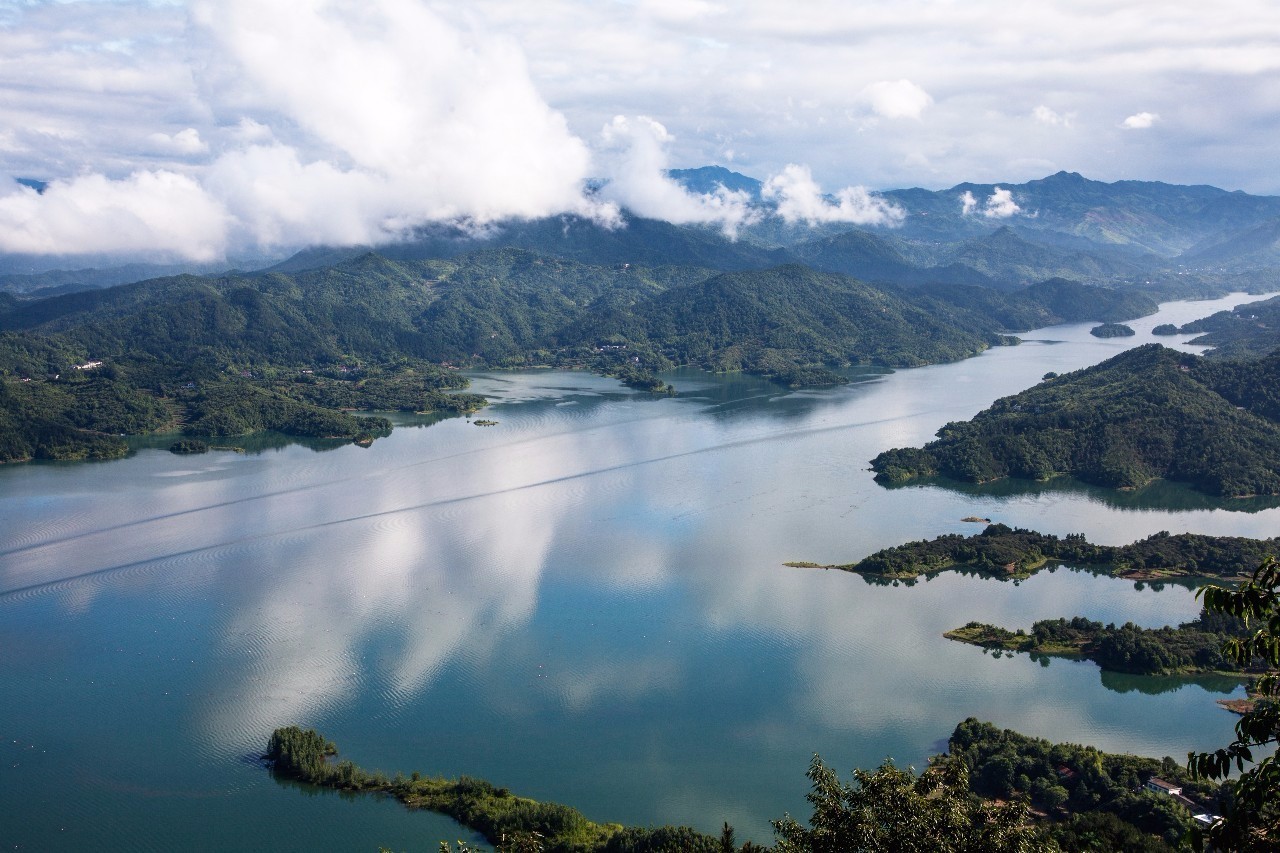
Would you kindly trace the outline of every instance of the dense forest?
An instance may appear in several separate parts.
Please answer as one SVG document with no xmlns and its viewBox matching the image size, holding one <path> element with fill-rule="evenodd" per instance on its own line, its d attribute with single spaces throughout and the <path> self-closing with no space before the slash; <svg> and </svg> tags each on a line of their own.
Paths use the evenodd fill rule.
<svg viewBox="0 0 1280 853">
<path fill-rule="evenodd" d="M 1159 478 L 1182 482 L 1213 496 L 1280 495 L 1280 391 L 1280 354 L 1249 362 L 1207 360 L 1149 344 L 1125 352 L 1095 366 L 1060 376 L 1050 376 L 1034 388 L 1000 399 L 969 421 L 948 423 L 937 432 L 938 439 L 920 448 L 893 449 L 880 454 L 871 462 L 879 481 L 890 484 L 933 474 L 978 483 L 1009 477 L 1043 480 L 1064 474 L 1107 487 L 1137 488 Z"/>
<path fill-rule="evenodd" d="M 126 452 L 120 435 L 179 428 L 192 437 L 228 437 L 268 429 L 295 435 L 368 441 L 391 428 L 385 420 L 352 417 L 351 410 L 469 413 L 484 405 L 455 369 L 554 366 L 595 370 L 646 392 L 672 393 L 655 372 L 685 363 L 714 371 L 749 371 L 793 387 L 844 382 L 837 370 L 856 363 L 908 366 L 965 358 L 995 344 L 1014 343 L 1004 332 L 1072 319 L 1138 316 L 1156 308 L 1150 297 L 1058 279 L 1005 293 L 979 287 L 894 289 L 794 264 L 754 270 L 767 255 L 737 261 L 714 251 L 707 258 L 731 271 L 702 266 L 595 265 L 506 246 L 424 259 L 394 259 L 367 252 L 325 266 L 289 265 L 259 274 L 183 275 L 37 298 L 5 295 L 0 304 L 0 460 L 114 458 Z"/>
<path fill-rule="evenodd" d="M 1262 540 L 1238 537 L 1159 533 L 1125 546 L 1092 545 L 1081 533 L 1060 537 L 996 523 L 971 536 L 949 534 L 883 549 L 856 563 L 823 566 L 857 573 L 871 579 L 904 581 L 954 568 L 964 568 L 998 578 L 1025 578 L 1051 561 L 1068 563 L 1138 580 L 1147 580 L 1178 576 L 1235 578 L 1245 576 L 1268 555 L 1280 551 L 1280 538 Z"/>
<path fill-rule="evenodd" d="M 1249 303 L 1183 325 L 1178 331 L 1185 333 L 1200 333 L 1191 343 L 1209 345 L 1215 348 L 1208 352 L 1209 357 L 1241 359 L 1261 358 L 1280 348 L 1280 296 L 1266 300 Z"/>
</svg>

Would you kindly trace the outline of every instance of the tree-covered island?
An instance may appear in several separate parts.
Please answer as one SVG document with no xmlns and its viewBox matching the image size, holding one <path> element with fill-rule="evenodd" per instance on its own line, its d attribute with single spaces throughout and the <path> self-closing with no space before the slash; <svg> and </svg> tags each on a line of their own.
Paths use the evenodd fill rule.
<svg viewBox="0 0 1280 853">
<path fill-rule="evenodd" d="M 1093 748 L 1029 737 L 970 718 L 959 724 L 949 738 L 946 754 L 934 756 L 921 774 L 887 761 L 875 770 L 856 770 L 847 784 L 816 755 L 807 774 L 812 786 L 807 798 L 814 808 L 807 825 L 788 815 L 773 821 L 777 843 L 770 849 L 748 841 L 740 846 L 727 822 L 718 837 L 680 826 L 634 827 L 592 821 L 568 806 L 529 799 L 482 780 L 465 777 L 451 779 L 367 771 L 348 760 L 337 760 L 337 747 L 315 731 L 292 726 L 274 731 L 265 756 L 277 776 L 332 789 L 392 796 L 407 807 L 444 813 L 482 836 L 502 853 L 728 853 L 773 850 L 779 853 L 832 853 L 836 851 L 934 850 L 973 853 L 1121 850 L 1161 852 L 1185 848 L 1191 837 L 1194 813 L 1220 814 L 1229 804 L 1217 783 L 1196 779 L 1176 761 L 1105 753 Z M 1176 797 L 1161 792 L 1154 779 L 1178 791 Z"/>
<path fill-rule="evenodd" d="M 855 563 L 824 565 L 807 562 L 787 563 L 795 567 L 838 569 L 855 573 L 872 582 L 911 582 L 920 577 L 954 569 L 974 571 L 996 578 L 1021 579 L 1052 563 L 1066 563 L 1135 580 L 1155 580 L 1172 577 L 1204 577 L 1239 578 L 1245 576 L 1268 555 L 1280 550 L 1280 538 L 1265 540 L 1236 537 L 1159 533 L 1122 547 L 1090 544 L 1081 533 L 1060 537 L 996 523 L 973 535 L 949 534 L 883 549 Z"/>
<path fill-rule="evenodd" d="M 1137 333 L 1130 326 L 1119 323 L 1104 323 L 1095 327 L 1090 330 L 1090 334 L 1095 337 L 1102 338 L 1127 337 L 1133 336 Z"/>
<path fill-rule="evenodd" d="M 1179 353 L 1153 343 L 1124 352 L 1095 366 L 1045 380 L 1031 389 L 1000 399 L 968 421 L 948 423 L 923 448 L 892 448 L 870 462 L 879 482 L 890 484 L 936 475 L 978 484 L 1008 477 L 1043 480 L 1066 474 L 1093 484 L 1117 488 L 1138 488 L 1158 479 L 1177 481 L 1212 496 L 1231 497 L 1280 494 L 1280 353 L 1252 361 L 1215 360 Z"/>
</svg>

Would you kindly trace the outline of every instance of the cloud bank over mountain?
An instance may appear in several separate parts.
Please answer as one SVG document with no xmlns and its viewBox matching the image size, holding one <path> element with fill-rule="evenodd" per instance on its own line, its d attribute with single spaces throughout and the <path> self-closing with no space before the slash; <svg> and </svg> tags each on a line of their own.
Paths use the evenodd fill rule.
<svg viewBox="0 0 1280 853">
<path fill-rule="evenodd" d="M 958 4 L 913 0 L 904 6 L 825 0 L 786 9 L 762 0 L 627 3 L 418 0 L 189 0 L 27 0 L 0 10 L 0 252 L 118 252 L 201 259 L 247 248 L 387 241 L 422 223 L 445 220 L 480 226 L 498 219 L 572 213 L 615 222 L 619 206 L 675 222 L 702 222 L 733 234 L 755 214 L 739 193 L 691 193 L 665 176 L 664 167 L 718 163 L 768 179 L 772 199 L 792 221 L 893 224 L 894 210 L 865 188 L 1020 181 L 1065 168 L 1105 180 L 1139 178 L 1280 192 L 1280 179 L 1266 169 L 1280 131 L 1280 8 L 1263 0 L 1226 0 L 1217 6 L 1135 0 L 1099 5 L 1056 0 L 1013 9 L 999 0 Z M 1006 218 L 1009 206 L 976 199 L 983 217 Z M 43 194 L 2 178 L 50 181 Z M 589 179 L 606 181 L 598 195 L 587 190 Z M 846 188 L 824 197 L 817 184 Z"/>
</svg>

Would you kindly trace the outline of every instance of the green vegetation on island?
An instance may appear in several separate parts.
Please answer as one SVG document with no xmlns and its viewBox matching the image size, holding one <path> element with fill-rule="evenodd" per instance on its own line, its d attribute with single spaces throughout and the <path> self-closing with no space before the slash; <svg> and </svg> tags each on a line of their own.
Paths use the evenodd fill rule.
<svg viewBox="0 0 1280 853">
<path fill-rule="evenodd" d="M 947 638 L 989 649 L 1044 655 L 1082 658 L 1093 661 L 1105 671 L 1144 675 L 1243 674 L 1249 671 L 1238 666 L 1221 652 L 1226 640 L 1244 636 L 1245 628 L 1242 622 L 1205 612 L 1196 620 L 1174 627 L 1145 629 L 1128 622 L 1120 626 L 1093 621 L 1082 617 L 1037 620 L 1029 632 L 974 622 L 945 633 Z"/>
<path fill-rule="evenodd" d="M 1095 337 L 1102 338 L 1127 337 L 1136 335 L 1134 330 L 1127 325 L 1119 323 L 1105 323 L 1095 327 L 1090 330 L 1090 334 Z"/>
<path fill-rule="evenodd" d="M 1235 578 L 1245 576 L 1267 556 L 1280 550 L 1280 538 L 1265 540 L 1236 537 L 1159 533 L 1124 546 L 1094 545 L 1079 533 L 1060 537 L 996 523 L 974 535 L 946 534 L 931 540 L 920 540 L 881 550 L 856 563 L 825 566 L 795 563 L 787 565 L 838 569 L 853 572 L 875 581 L 911 581 L 919 577 L 952 569 L 966 569 L 999 578 L 1024 578 L 1051 562 L 1068 563 L 1127 578 L 1146 581 L 1178 576 Z"/>
<path fill-rule="evenodd" d="M 274 731 L 265 757 L 278 776 L 338 790 L 387 794 L 410 808 L 441 812 L 481 835 L 499 851 L 572 851 L 576 853 L 727 853 L 773 850 L 777 853 L 827 853 L 834 851 L 929 850 L 995 853 L 1114 850 L 1161 851 L 1184 849 L 1192 840 L 1193 813 L 1222 814 L 1232 803 L 1217 783 L 1197 779 L 1171 758 L 1156 759 L 1106 753 L 1093 748 L 1029 737 L 970 718 L 959 724 L 949 738 L 947 753 L 932 758 L 923 772 L 900 768 L 890 759 L 874 770 L 856 770 L 847 784 L 816 755 L 808 771 L 812 812 L 806 826 L 788 814 L 773 822 L 777 842 L 771 849 L 749 842 L 739 846 L 727 822 L 718 837 L 675 825 L 647 828 L 595 823 L 570 807 L 523 798 L 483 780 L 465 777 L 452 780 L 366 771 L 347 760 L 338 760 L 336 746 L 316 732 L 293 726 Z"/>
<path fill-rule="evenodd" d="M 364 770 L 347 760 L 331 762 L 327 759 L 337 754 L 336 746 L 315 731 L 292 726 L 278 729 L 272 734 L 265 758 L 270 761 L 274 772 L 283 777 L 334 789 L 390 795 L 411 809 L 422 809 L 446 814 L 504 850 L 538 850 L 547 853 L 658 853 L 665 851 L 689 851 L 693 853 L 722 853 L 721 839 L 683 827 L 641 828 L 595 823 L 571 807 L 521 797 L 485 781 L 464 776 L 457 779 L 425 777 L 418 773 L 392 775 Z"/>
<path fill-rule="evenodd" d="M 1149 344 L 1125 352 L 1095 366 L 1047 380 L 1024 392 L 1000 399 L 969 421 L 948 423 L 937 432 L 938 439 L 920 448 L 898 448 L 881 453 L 871 462 L 879 483 L 901 483 L 917 477 L 938 475 L 980 484 L 1006 477 L 1042 480 L 1066 474 L 1100 486 L 1135 489 L 1159 478 L 1181 482 L 1207 494 L 1224 497 L 1280 494 L 1280 353 L 1257 361 L 1212 361 Z"/>
<path fill-rule="evenodd" d="M 1179 334 L 1179 328 L 1173 324 L 1167 323 L 1163 323 L 1155 326 L 1152 330 L 1152 334 L 1156 336 L 1171 336 Z"/>
<path fill-rule="evenodd" d="M 1183 325 L 1179 331 L 1184 334 L 1199 333 L 1199 337 L 1193 339 L 1191 343 L 1212 346 L 1208 354 L 1211 358 L 1232 359 L 1252 359 L 1261 358 L 1280 349 L 1280 297 L 1273 297 L 1266 300 L 1244 304 Z"/>
</svg>

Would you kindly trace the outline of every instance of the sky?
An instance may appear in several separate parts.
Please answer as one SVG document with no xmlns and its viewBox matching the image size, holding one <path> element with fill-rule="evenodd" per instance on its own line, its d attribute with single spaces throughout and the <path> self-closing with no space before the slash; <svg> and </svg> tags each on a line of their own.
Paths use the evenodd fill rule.
<svg viewBox="0 0 1280 853">
<path fill-rule="evenodd" d="M 1017 183 L 1067 169 L 1097 180 L 1163 180 L 1280 195 L 1280 5 L 1270 0 L 1036 0 L 903 0 L 893 3 L 862 0 L 467 0 L 0 0 L 0 252 L 36 255 L 113 254 L 210 261 L 238 252 L 384 242 L 431 221 L 481 228 L 497 220 L 574 213 L 616 226 L 622 209 L 671 221 L 713 223 L 732 236 L 753 214 L 739 194 L 691 194 L 666 178 L 664 169 L 719 164 L 763 180 L 782 214 L 794 219 L 892 225 L 901 214 L 874 191 L 915 185 L 939 190 L 962 182 Z M 19 177 L 51 182 L 43 194 L 15 182 Z"/>
</svg>

